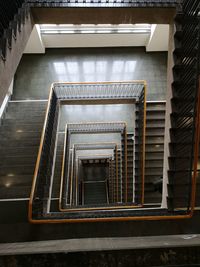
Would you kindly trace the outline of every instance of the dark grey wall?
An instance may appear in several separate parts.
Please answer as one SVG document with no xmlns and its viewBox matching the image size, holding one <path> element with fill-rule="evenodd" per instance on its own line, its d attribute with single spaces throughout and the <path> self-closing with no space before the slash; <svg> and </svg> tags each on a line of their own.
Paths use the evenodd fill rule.
<svg viewBox="0 0 200 267">
<path fill-rule="evenodd" d="M 47 49 L 45 55 L 23 55 L 15 76 L 14 92 L 13 99 L 47 99 L 51 83 L 58 81 L 74 82 L 97 81 L 112 81 L 135 80 L 147 80 L 148 85 L 147 92 L 147 100 L 165 100 L 167 84 L 167 53 L 163 52 L 146 53 L 144 48 L 83 48 L 79 49 Z"/>
</svg>

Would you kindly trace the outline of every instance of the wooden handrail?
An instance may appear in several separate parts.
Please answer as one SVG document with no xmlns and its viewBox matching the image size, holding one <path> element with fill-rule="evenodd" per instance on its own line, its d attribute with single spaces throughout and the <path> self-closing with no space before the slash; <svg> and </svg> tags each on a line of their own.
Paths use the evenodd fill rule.
<svg viewBox="0 0 200 267">
<path fill-rule="evenodd" d="M 32 207 L 34 195 L 34 191 L 35 191 L 37 177 L 40 163 L 41 156 L 43 144 L 44 142 L 45 131 L 47 123 L 51 100 L 53 91 L 54 83 L 51 86 L 49 95 L 48 102 L 46 110 L 45 119 L 41 136 L 40 144 L 39 148 L 38 153 L 36 164 L 36 165 L 33 178 L 31 191 L 30 195 L 29 204 L 28 217 L 29 221 L 32 221 Z"/>
</svg>

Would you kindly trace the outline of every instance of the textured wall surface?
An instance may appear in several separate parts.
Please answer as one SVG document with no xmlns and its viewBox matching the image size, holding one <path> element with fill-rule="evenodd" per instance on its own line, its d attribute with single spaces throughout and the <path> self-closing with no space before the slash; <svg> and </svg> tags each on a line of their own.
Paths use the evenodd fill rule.
<svg viewBox="0 0 200 267">
<path fill-rule="evenodd" d="M 144 267 L 157 266 L 180 267 L 199 266 L 200 260 L 200 247 L 194 247 L 192 248 L 175 248 L 155 249 L 114 251 L 108 252 L 92 252 L 60 254 L 48 254 L 13 256 L 6 256 L 0 258 L 0 266 L 4 267 L 21 267 L 34 266 L 57 267 L 98 267 Z"/>
</svg>

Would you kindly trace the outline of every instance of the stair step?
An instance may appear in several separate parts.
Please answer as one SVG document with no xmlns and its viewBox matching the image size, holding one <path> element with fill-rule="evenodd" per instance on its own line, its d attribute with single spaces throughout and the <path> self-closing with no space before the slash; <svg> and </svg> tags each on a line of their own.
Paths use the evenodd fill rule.
<svg viewBox="0 0 200 267">
<path fill-rule="evenodd" d="M 40 138 L 36 139 L 30 140 L 32 139 L 26 140 L 0 140 L 0 147 L 5 148 L 10 147 L 14 148 L 21 147 L 30 147 L 30 148 L 32 147 L 39 146 L 40 142 Z"/>
<path fill-rule="evenodd" d="M 147 102 L 146 104 L 146 108 L 147 112 L 155 111 L 159 112 L 160 111 L 165 111 L 166 102 L 156 102 L 158 103 L 154 102 Z M 136 106 L 136 111 L 138 111 L 138 106 Z"/>
<path fill-rule="evenodd" d="M 147 175 L 154 176 L 162 176 L 163 172 L 163 168 L 155 168 L 147 167 L 149 168 L 145 168 L 145 176 L 149 176 Z M 138 169 L 136 169 L 135 172 L 136 172 L 136 176 L 138 176 Z"/>
<path fill-rule="evenodd" d="M 145 149 L 146 153 L 151 153 L 164 152 L 164 145 L 158 144 L 146 144 Z M 136 145 L 136 154 L 141 152 L 139 149 L 139 147 L 140 146 Z"/>
<path fill-rule="evenodd" d="M 159 127 L 161 128 L 147 128 L 146 131 L 146 137 L 155 137 L 153 136 L 163 137 L 164 135 L 164 127 Z M 137 137 L 139 133 L 138 134 L 138 129 L 136 129 L 136 131 L 135 136 Z"/>
<path fill-rule="evenodd" d="M 191 189 L 191 185 L 187 184 L 171 185 L 168 184 L 168 197 L 175 198 L 183 198 L 189 195 L 189 193 Z M 198 186 L 197 188 L 197 191 L 196 192 L 198 196 L 200 193 L 200 189 Z"/>
<path fill-rule="evenodd" d="M 164 144 L 164 137 L 146 137 L 146 139 L 145 143 L 148 144 Z M 138 144 L 138 139 L 140 138 L 136 137 L 135 144 Z"/>
<path fill-rule="evenodd" d="M 154 168 L 152 167 L 158 168 L 162 168 L 163 166 L 163 160 L 162 159 L 160 160 L 145 160 L 145 167 L 148 168 Z"/>
<path fill-rule="evenodd" d="M 10 199 L 25 198 L 29 198 L 30 196 L 31 189 L 31 185 L 27 186 L 20 186 L 14 187 L 16 186 L 4 187 L 0 187 L 0 199 Z"/>
<path fill-rule="evenodd" d="M 20 156 L 18 157 L 24 156 L 24 157 L 26 156 L 35 155 L 37 156 L 39 148 L 39 146 L 34 146 L 30 148 L 31 147 L 25 146 L 20 146 L 15 148 L 13 147 L 6 147 L 2 148 L 1 146 L 1 154 L 2 152 L 5 157 L 11 157 Z"/>
<path fill-rule="evenodd" d="M 31 153 L 30 157 L 20 157 L 16 155 L 17 156 L 11 157 L 5 157 L 1 159 L 0 167 L 1 166 L 9 166 L 7 167 L 15 165 L 16 166 L 20 165 L 21 166 L 28 164 L 29 165 L 31 164 L 32 165 L 36 163 L 36 159 L 37 159 L 36 155 L 33 155 L 33 157 Z"/>
<path fill-rule="evenodd" d="M 28 132 L 29 131 L 23 132 L 19 131 L 19 132 L 1 131 L 0 132 L 0 139 L 4 138 L 4 139 L 8 138 L 6 139 L 16 139 L 14 140 L 23 139 L 29 139 L 36 138 L 34 139 L 39 138 L 40 140 L 41 136 L 41 132 L 40 131 L 36 132 L 30 132 L 32 131 Z"/>
<path fill-rule="evenodd" d="M 6 117 L 3 121 L 2 125 L 16 125 L 31 124 L 31 125 L 36 124 L 41 124 L 41 123 L 43 124 L 45 119 L 44 117 L 40 115 L 41 116 L 35 117 L 30 114 L 29 115 L 27 118 L 23 118 L 23 117 L 18 118 L 15 116 L 12 117 L 14 118 L 8 118 Z M 31 120 L 30 118 L 31 116 Z"/>
<path fill-rule="evenodd" d="M 42 122 L 41 124 L 33 124 L 35 125 L 28 124 L 20 125 L 14 124 L 6 125 L 2 125 L 0 128 L 0 132 L 2 133 L 3 131 L 7 131 L 14 132 L 21 131 L 25 132 L 27 131 L 32 132 L 36 132 L 40 131 L 41 133 L 43 126 Z"/>
<path fill-rule="evenodd" d="M 84 203 L 87 204 L 98 204 L 107 203 L 106 190 L 105 183 L 85 183 L 84 186 Z"/>
<path fill-rule="evenodd" d="M 165 126 L 165 120 L 156 120 L 158 121 L 154 120 L 156 121 L 150 121 L 152 120 L 148 121 L 147 119 L 146 128 L 160 128 L 160 127 L 164 128 Z M 139 126 L 137 122 L 136 124 L 136 130 L 138 130 L 138 126 Z"/>
<path fill-rule="evenodd" d="M 162 160 L 163 162 L 164 153 L 159 152 L 155 153 L 157 152 L 149 153 L 149 152 L 147 153 L 146 151 L 145 156 L 145 160 L 147 161 Z M 137 153 L 135 160 L 138 161 L 138 155 Z"/>
<path fill-rule="evenodd" d="M 189 201 L 190 200 L 186 197 L 179 197 L 173 198 L 167 197 L 168 205 L 169 207 L 173 206 L 173 208 L 187 208 Z M 171 202 L 170 204 L 168 203 Z"/>
<path fill-rule="evenodd" d="M 9 170 L 7 166 L 3 166 L 3 164 L 0 169 L 0 176 L 5 176 L 11 173 L 17 175 L 27 174 L 30 175 L 34 173 L 35 168 L 35 164 L 32 164 L 28 165 L 23 165 L 23 169 L 21 166 L 9 166 Z"/>
<path fill-rule="evenodd" d="M 37 109 L 46 109 L 48 102 L 49 101 L 26 101 L 28 102 L 24 101 L 9 101 L 8 104 L 8 108 L 9 110 L 16 109 L 21 109 L 19 110 L 27 108 L 30 109 L 36 108 Z"/>
<path fill-rule="evenodd" d="M 156 181 L 162 177 L 162 174 L 158 173 L 160 174 L 149 174 L 145 173 L 145 183 L 152 183 Z M 135 179 L 137 183 L 141 183 L 141 177 L 136 174 L 135 177 Z"/>
<path fill-rule="evenodd" d="M 10 173 L 6 176 L 0 176 L 0 185 L 1 187 L 5 187 L 8 182 L 10 187 L 12 185 L 13 186 L 28 185 L 28 186 L 32 185 L 33 176 L 32 174 L 26 175 L 21 174 L 18 175 Z"/>
</svg>

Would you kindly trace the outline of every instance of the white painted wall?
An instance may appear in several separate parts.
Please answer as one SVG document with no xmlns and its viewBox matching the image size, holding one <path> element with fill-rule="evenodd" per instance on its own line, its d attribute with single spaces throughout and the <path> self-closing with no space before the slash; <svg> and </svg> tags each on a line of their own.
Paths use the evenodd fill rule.
<svg viewBox="0 0 200 267">
<path fill-rule="evenodd" d="M 2 117 L 7 105 L 11 95 L 12 95 L 13 91 L 13 89 L 14 79 L 12 79 L 11 83 L 8 89 L 8 92 L 5 97 L 3 101 L 1 106 L 0 107 L 0 121 Z"/>
<path fill-rule="evenodd" d="M 99 33 L 83 34 L 67 34 L 63 33 L 59 34 L 42 34 L 41 36 L 39 25 L 35 25 L 32 32 L 24 53 L 45 53 L 45 48 L 59 48 L 98 47 L 142 47 L 140 46 L 146 47 L 146 52 L 159 51 L 168 51 L 169 33 L 169 25 L 158 25 L 154 24 L 156 25 L 152 25 L 152 29 L 151 34 L 147 33 L 141 33 L 137 34 L 133 33 L 111 33 L 103 34 Z"/>
<path fill-rule="evenodd" d="M 152 30 L 151 35 L 148 42 L 146 46 L 146 50 L 147 52 L 160 51 L 168 51 L 169 41 L 169 25 L 163 24 L 155 24 L 153 25 L 152 26 Z"/>
<path fill-rule="evenodd" d="M 145 46 L 148 41 L 149 37 L 149 36 L 148 32 L 147 34 L 57 34 L 49 35 L 51 34 L 46 34 L 42 35 L 42 37 L 44 44 L 46 48 L 54 48 L 75 47 L 110 47 L 131 46 Z"/>
<path fill-rule="evenodd" d="M 35 25 L 33 29 L 27 44 L 25 49 L 24 53 L 45 53 L 45 46 L 44 46 L 42 38 L 40 32 L 39 25 Z"/>
<path fill-rule="evenodd" d="M 12 79 L 11 83 L 8 89 L 8 94 L 11 95 L 13 94 L 13 91 L 14 79 Z"/>
<path fill-rule="evenodd" d="M 172 86 L 171 86 L 173 79 L 173 71 L 174 61 L 173 57 L 174 45 L 173 37 L 175 32 L 175 27 L 173 23 L 169 26 L 169 36 L 170 34 L 169 43 L 168 60 L 167 81 L 166 103 L 165 124 L 165 128 L 164 145 L 164 149 L 163 178 L 162 202 L 161 208 L 167 208 L 167 204 L 168 188 L 167 189 L 168 183 L 168 179 L 169 161 L 170 151 L 169 149 L 170 135 L 171 121 L 169 115 L 172 111 L 171 103 L 172 95 Z"/>
</svg>

